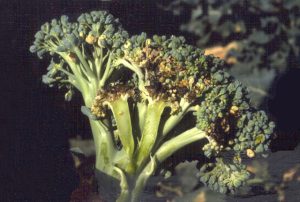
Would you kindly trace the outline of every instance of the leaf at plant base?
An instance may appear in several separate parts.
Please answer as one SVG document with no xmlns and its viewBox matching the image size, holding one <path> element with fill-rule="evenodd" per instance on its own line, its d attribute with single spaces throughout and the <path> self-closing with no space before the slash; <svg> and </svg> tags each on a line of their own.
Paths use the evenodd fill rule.
<svg viewBox="0 0 300 202">
<path fill-rule="evenodd" d="M 190 162 L 186 161 L 177 165 L 175 169 L 176 175 L 182 187 L 184 192 L 188 192 L 193 190 L 196 186 L 198 184 L 197 173 L 199 172 L 196 166 L 197 166 L 198 161 L 192 161 Z"/>
</svg>

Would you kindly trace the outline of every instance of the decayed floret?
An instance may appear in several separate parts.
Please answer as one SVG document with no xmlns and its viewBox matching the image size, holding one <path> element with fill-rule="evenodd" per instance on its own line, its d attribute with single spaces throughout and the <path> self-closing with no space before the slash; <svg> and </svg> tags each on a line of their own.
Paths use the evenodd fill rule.
<svg viewBox="0 0 300 202">
<path fill-rule="evenodd" d="M 153 38 L 147 38 L 147 34 L 143 33 L 140 35 L 134 36 L 127 40 L 122 47 L 122 56 L 116 63 L 120 63 L 133 71 L 137 76 L 139 85 L 143 88 L 139 88 L 144 94 L 153 98 L 153 99 L 158 98 L 168 102 L 174 103 L 178 102 L 182 99 L 184 99 L 188 102 L 192 103 L 196 98 L 200 96 L 205 88 L 210 85 L 211 74 L 218 69 L 221 65 L 217 63 L 215 59 L 205 56 L 202 51 L 192 46 L 186 44 L 183 37 L 177 37 L 173 36 L 169 38 L 165 36 L 153 36 Z"/>
</svg>

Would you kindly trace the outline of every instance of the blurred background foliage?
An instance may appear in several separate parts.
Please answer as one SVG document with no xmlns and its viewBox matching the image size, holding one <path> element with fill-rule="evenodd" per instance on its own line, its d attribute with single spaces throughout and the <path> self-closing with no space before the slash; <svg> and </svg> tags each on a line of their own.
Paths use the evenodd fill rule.
<svg viewBox="0 0 300 202">
<path fill-rule="evenodd" d="M 180 25 L 180 31 L 189 33 L 195 38 L 197 46 L 204 49 L 209 47 L 224 46 L 222 56 L 228 61 L 231 73 L 247 85 L 251 93 L 253 104 L 259 106 L 265 97 L 268 96 L 268 90 L 277 73 L 283 72 L 288 68 L 294 68 L 299 66 L 300 24 L 300 0 L 174 0 L 172 1 L 159 1 L 158 6 L 164 10 L 172 12 L 176 16 L 181 16 L 187 20 Z"/>
</svg>

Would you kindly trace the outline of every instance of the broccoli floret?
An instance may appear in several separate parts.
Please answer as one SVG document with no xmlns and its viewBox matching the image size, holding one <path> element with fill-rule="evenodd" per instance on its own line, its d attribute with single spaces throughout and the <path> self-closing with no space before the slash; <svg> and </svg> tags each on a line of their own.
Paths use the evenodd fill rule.
<svg viewBox="0 0 300 202">
<path fill-rule="evenodd" d="M 269 121 L 265 113 L 257 110 L 250 106 L 246 88 L 227 73 L 223 68 L 223 61 L 211 56 L 205 56 L 202 51 L 186 43 L 184 37 L 166 36 L 158 36 L 148 37 L 146 33 L 129 37 L 128 33 L 122 28 L 118 20 L 106 11 L 94 11 L 89 13 L 82 14 L 75 23 L 69 22 L 67 16 L 62 16 L 60 20 L 54 20 L 50 23 L 46 23 L 36 35 L 34 45 L 29 48 L 40 57 L 48 52 L 52 58 L 48 71 L 43 77 L 43 82 L 51 86 L 55 85 L 68 89 L 64 99 L 70 101 L 75 89 L 81 93 L 84 101 L 82 112 L 89 117 L 96 148 L 96 168 L 120 181 L 121 191 L 119 201 L 137 201 L 148 179 L 162 162 L 181 148 L 197 141 L 203 141 L 203 152 L 207 159 L 200 172 L 200 180 L 209 187 L 224 193 L 229 191 L 233 192 L 245 182 L 249 175 L 244 166 L 241 156 L 245 154 L 250 158 L 267 151 L 275 124 Z M 225 161 L 224 155 L 229 152 L 233 153 L 232 158 Z M 191 118 L 186 126 L 182 120 L 187 117 Z"/>
<path fill-rule="evenodd" d="M 53 19 L 49 24 L 48 22 L 41 26 L 41 30 L 35 35 L 35 40 L 33 44 L 30 48 L 30 51 L 37 54 L 40 59 L 48 52 L 60 66 L 50 64 L 50 67 L 57 67 L 55 69 L 51 68 L 48 69 L 49 73 L 43 78 L 43 81 L 51 86 L 55 84 L 62 86 L 72 85 L 82 93 L 88 89 L 93 85 L 94 94 L 98 88 L 103 86 L 107 79 L 114 70 L 112 66 L 104 68 L 104 64 L 111 64 L 112 59 L 120 53 L 120 47 L 128 37 L 128 33 L 123 29 L 117 19 L 107 12 L 101 11 L 92 11 L 94 12 L 82 14 L 78 19 L 77 22 L 69 22 L 68 16 L 62 16 L 59 20 Z M 68 78 L 63 80 L 56 78 L 53 72 L 60 72 L 60 78 Z"/>
</svg>

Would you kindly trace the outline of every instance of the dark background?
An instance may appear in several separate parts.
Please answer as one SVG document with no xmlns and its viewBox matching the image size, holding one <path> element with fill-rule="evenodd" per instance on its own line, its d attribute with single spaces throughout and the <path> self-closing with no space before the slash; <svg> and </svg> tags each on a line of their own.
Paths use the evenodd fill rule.
<svg viewBox="0 0 300 202">
<path fill-rule="evenodd" d="M 4 186 L 0 189 L 0 201 L 67 201 L 70 194 L 78 182 L 78 177 L 73 166 L 73 162 L 69 152 L 68 138 L 78 135 L 88 138 L 90 133 L 85 117 L 81 116 L 79 108 L 81 100 L 78 95 L 71 103 L 64 102 L 63 94 L 56 89 L 47 87 L 41 83 L 41 76 L 49 63 L 46 59 L 42 61 L 30 53 L 28 49 L 34 39 L 34 35 L 43 23 L 64 14 L 75 18 L 81 13 L 93 10 L 106 9 L 119 18 L 125 29 L 134 34 L 144 31 L 150 34 L 158 34 L 175 35 L 184 34 L 190 44 L 195 40 L 190 36 L 179 31 L 179 24 L 186 20 L 184 16 L 179 19 L 175 17 L 170 13 L 159 10 L 153 1 L 121 1 L 102 2 L 98 0 L 32 0 L 28 1 L 20 0 L 12 0 L 8 1 L 0 0 L 0 80 L 1 84 L 0 105 L 0 127 L 1 141 L 0 153 L 1 163 L 0 183 Z M 278 123 L 279 137 L 273 144 L 273 150 L 288 149 L 293 149 L 299 141 L 299 137 L 297 133 L 299 129 L 300 100 L 297 93 L 300 83 L 300 74 L 298 69 L 293 69 L 282 75 L 279 75 L 270 92 L 273 96 L 263 104 L 263 108 L 268 109 Z"/>
</svg>

